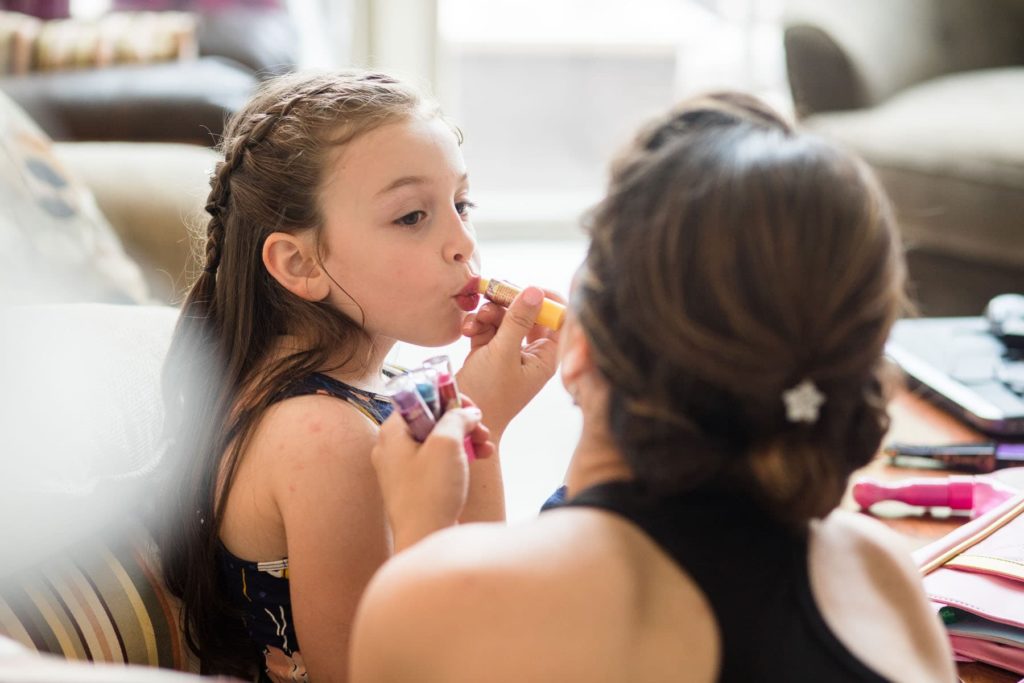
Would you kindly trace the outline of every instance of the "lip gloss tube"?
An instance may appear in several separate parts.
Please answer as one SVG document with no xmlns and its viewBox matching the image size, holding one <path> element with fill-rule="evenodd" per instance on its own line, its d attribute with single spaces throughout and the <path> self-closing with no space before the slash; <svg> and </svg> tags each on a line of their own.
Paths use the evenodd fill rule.
<svg viewBox="0 0 1024 683">
<path fill-rule="evenodd" d="M 507 308 L 522 289 L 506 281 L 493 279 L 481 278 L 478 287 L 478 292 L 490 301 Z M 535 322 L 556 332 L 564 322 L 565 314 L 565 306 L 546 297 L 542 301 L 541 309 Z"/>
<path fill-rule="evenodd" d="M 408 373 L 413 379 L 420 395 L 430 410 L 435 420 L 439 419 L 443 411 L 441 405 L 438 389 L 438 372 L 431 367 L 424 366 Z"/>
<path fill-rule="evenodd" d="M 930 507 L 948 507 L 954 510 L 971 510 L 971 516 L 975 517 L 995 507 L 1016 493 L 1013 489 L 999 481 L 984 476 L 952 475 L 945 478 L 913 478 L 890 482 L 886 482 L 870 478 L 862 478 L 854 484 L 852 494 L 855 501 L 865 510 L 879 501 L 896 500 L 915 506 Z"/>
<path fill-rule="evenodd" d="M 449 358 L 445 354 L 427 359 L 423 365 L 436 371 L 437 383 L 437 389 L 441 414 L 450 409 L 462 408 L 462 403 L 451 367 Z M 471 461 L 476 459 L 476 453 L 471 438 L 467 435 L 464 439 L 463 445 L 467 455 L 467 459 Z"/>
<path fill-rule="evenodd" d="M 432 413 L 420 394 L 414 380 L 407 374 L 393 377 L 388 383 L 386 389 L 390 393 L 392 401 L 407 424 L 411 434 L 416 441 L 422 442 L 427 438 L 435 423 Z"/>
</svg>

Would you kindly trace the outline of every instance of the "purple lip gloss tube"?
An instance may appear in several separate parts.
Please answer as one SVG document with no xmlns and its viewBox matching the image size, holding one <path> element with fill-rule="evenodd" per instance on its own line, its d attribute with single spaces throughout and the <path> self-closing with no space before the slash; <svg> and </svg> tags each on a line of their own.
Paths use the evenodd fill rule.
<svg viewBox="0 0 1024 683">
<path fill-rule="evenodd" d="M 403 374 L 395 377 L 388 382 L 387 389 L 393 403 L 408 425 L 411 434 L 416 441 L 422 442 L 427 438 L 435 423 L 431 410 L 424 401 L 418 390 L 415 380 L 409 374 Z"/>
</svg>

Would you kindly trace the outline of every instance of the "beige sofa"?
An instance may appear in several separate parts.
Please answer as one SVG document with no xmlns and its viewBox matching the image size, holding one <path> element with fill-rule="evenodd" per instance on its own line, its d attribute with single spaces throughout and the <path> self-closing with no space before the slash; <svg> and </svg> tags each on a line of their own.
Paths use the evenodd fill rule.
<svg viewBox="0 0 1024 683">
<path fill-rule="evenodd" d="M 979 315 L 988 299 L 1001 292 L 1024 292 L 1024 0 L 861 0 L 855 2 L 788 0 L 785 24 L 786 63 L 796 109 L 805 126 L 848 145 L 872 162 L 895 202 L 906 235 L 913 290 L 925 315 Z"/>
<path fill-rule="evenodd" d="M 54 144 L 54 153 L 67 169 L 87 186 L 95 198 L 100 211 L 116 232 L 129 258 L 139 264 L 151 297 L 161 303 L 178 303 L 195 274 L 190 267 L 197 234 L 204 230 L 207 215 L 203 209 L 209 189 L 209 178 L 218 157 L 212 149 L 188 144 L 125 142 L 66 142 Z"/>
</svg>

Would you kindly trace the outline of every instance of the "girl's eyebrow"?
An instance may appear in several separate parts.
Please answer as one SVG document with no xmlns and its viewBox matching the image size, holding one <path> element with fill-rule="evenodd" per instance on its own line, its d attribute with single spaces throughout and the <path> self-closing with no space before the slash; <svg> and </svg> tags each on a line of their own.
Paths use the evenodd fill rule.
<svg viewBox="0 0 1024 683">
<path fill-rule="evenodd" d="M 431 182 L 429 178 L 421 176 L 402 176 L 392 182 L 376 193 L 376 197 L 383 195 L 402 187 L 409 185 L 417 185 L 428 184 Z M 467 182 L 468 178 L 468 173 L 464 173 L 459 179 L 459 184 L 463 184 Z"/>
<path fill-rule="evenodd" d="M 403 176 L 393 181 L 381 190 L 377 192 L 375 196 L 380 196 L 388 193 L 394 190 L 408 185 L 425 184 L 429 182 L 427 178 L 420 176 Z"/>
</svg>

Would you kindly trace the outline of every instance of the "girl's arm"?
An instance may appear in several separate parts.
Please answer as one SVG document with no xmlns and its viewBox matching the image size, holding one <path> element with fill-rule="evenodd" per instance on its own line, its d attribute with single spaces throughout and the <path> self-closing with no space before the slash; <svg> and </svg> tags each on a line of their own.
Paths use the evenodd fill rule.
<svg viewBox="0 0 1024 683">
<path fill-rule="evenodd" d="M 310 396 L 285 401 L 261 430 L 260 446 L 269 450 L 271 489 L 286 535 L 293 619 L 303 659 L 311 681 L 346 681 L 348 644 L 355 608 L 370 577 L 390 555 L 390 542 L 381 495 L 369 456 L 376 439 L 377 427 L 353 408 L 334 398 Z"/>
<path fill-rule="evenodd" d="M 532 286 L 521 293 L 507 311 L 494 303 L 485 304 L 478 313 L 468 317 L 464 325 L 464 333 L 471 339 L 471 351 L 458 375 L 460 387 L 482 410 L 484 419 L 491 431 L 493 441 L 497 446 L 508 423 L 543 387 L 553 374 L 557 366 L 558 334 L 534 324 L 544 292 Z M 472 462 L 469 495 L 459 522 L 505 520 L 505 502 L 500 457 Z M 557 300 L 558 296 L 548 292 L 548 296 Z"/>
</svg>

